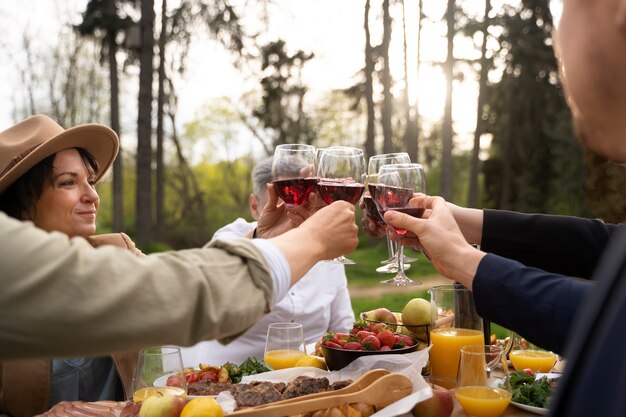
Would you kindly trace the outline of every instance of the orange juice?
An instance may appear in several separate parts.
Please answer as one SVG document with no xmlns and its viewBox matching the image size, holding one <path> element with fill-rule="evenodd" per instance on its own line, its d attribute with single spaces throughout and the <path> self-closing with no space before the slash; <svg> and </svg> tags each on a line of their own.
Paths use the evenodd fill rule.
<svg viewBox="0 0 626 417">
<path fill-rule="evenodd" d="M 431 331 L 430 335 L 430 339 L 432 346 L 430 353 L 431 372 L 433 376 L 446 378 L 451 380 L 456 381 L 461 347 L 468 345 L 480 345 L 484 344 L 484 336 L 482 331 L 456 328 L 439 328 Z"/>
<path fill-rule="evenodd" d="M 486 386 L 468 386 L 455 389 L 456 398 L 466 413 L 473 417 L 498 417 L 504 412 L 511 400 L 512 394 L 505 390 L 498 388 L 493 388 Z"/>
<path fill-rule="evenodd" d="M 152 396 L 162 396 L 166 395 L 181 396 L 186 396 L 186 392 L 185 389 L 177 387 L 148 387 L 137 390 L 133 395 L 133 402 L 141 402 Z"/>
<path fill-rule="evenodd" d="M 265 353 L 264 357 L 264 361 L 269 365 L 275 370 L 288 368 L 293 367 L 299 359 L 306 355 L 303 351 L 291 350 L 273 350 Z"/>
<path fill-rule="evenodd" d="M 519 371 L 528 368 L 536 372 L 549 372 L 554 365 L 557 359 L 555 354 L 551 352 L 538 350 L 514 350 L 510 352 L 509 357 L 514 368 Z"/>
</svg>

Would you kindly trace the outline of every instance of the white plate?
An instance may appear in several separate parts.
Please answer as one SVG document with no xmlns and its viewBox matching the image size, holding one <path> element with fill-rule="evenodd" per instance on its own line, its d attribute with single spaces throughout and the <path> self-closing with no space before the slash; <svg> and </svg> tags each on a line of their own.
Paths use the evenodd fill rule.
<svg viewBox="0 0 626 417">
<path fill-rule="evenodd" d="M 523 410 L 536 414 L 543 415 L 547 415 L 548 411 L 548 409 L 544 408 L 536 407 L 523 404 L 511 401 L 511 404 Z"/>
<path fill-rule="evenodd" d="M 540 407 L 531 406 L 511 401 L 511 404 L 521 409 L 535 414 L 544 415 L 548 414 L 548 409 Z M 563 374 L 557 373 L 536 373 L 536 379 L 539 379 L 545 376 L 550 380 L 559 378 Z"/>
</svg>

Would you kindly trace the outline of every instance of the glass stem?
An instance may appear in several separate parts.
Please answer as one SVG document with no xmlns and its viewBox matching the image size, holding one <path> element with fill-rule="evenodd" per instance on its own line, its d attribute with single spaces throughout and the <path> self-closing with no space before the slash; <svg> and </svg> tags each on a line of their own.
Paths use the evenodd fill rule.
<svg viewBox="0 0 626 417">
<path fill-rule="evenodd" d="M 404 276 L 404 259 L 403 248 L 404 250 L 403 238 L 401 238 L 397 243 L 397 253 L 396 251 L 398 262 L 398 275 L 400 275 Z"/>
<path fill-rule="evenodd" d="M 393 259 L 395 255 L 396 252 L 395 247 L 395 242 L 390 238 L 391 234 L 391 233 L 388 227 L 386 231 L 387 244 L 389 259 Z"/>
</svg>

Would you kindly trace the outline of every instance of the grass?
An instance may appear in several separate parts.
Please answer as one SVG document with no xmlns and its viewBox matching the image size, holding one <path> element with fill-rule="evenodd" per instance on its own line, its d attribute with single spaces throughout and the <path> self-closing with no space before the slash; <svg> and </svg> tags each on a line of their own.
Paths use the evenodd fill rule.
<svg viewBox="0 0 626 417">
<path fill-rule="evenodd" d="M 379 240 L 373 245 L 369 245 L 368 241 L 364 239 L 359 246 L 354 252 L 350 253 L 349 258 L 357 262 L 355 265 L 347 265 L 345 269 L 349 285 L 364 286 L 373 286 L 378 285 L 382 278 L 388 275 L 388 279 L 393 276 L 390 274 L 383 274 L 376 272 L 376 268 L 381 266 L 380 262 L 388 257 L 385 240 Z M 411 263 L 411 268 L 405 272 L 410 278 L 419 279 L 428 276 L 436 275 L 437 272 L 430 261 L 423 255 L 418 253 L 412 249 L 409 248 L 404 250 L 407 256 L 418 258 L 418 261 Z"/>
</svg>

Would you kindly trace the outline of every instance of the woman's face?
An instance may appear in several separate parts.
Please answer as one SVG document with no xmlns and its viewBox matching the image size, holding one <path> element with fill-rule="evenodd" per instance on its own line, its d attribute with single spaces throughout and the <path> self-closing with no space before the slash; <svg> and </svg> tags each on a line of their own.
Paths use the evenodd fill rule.
<svg viewBox="0 0 626 417">
<path fill-rule="evenodd" d="M 78 151 L 74 149 L 67 149 L 57 153 L 53 163 L 53 183 L 46 185 L 36 205 L 36 213 L 33 221 L 36 226 L 48 231 L 62 231 L 71 237 L 79 236 L 86 237 L 94 234 L 96 230 L 96 217 L 99 204 L 99 197 L 95 189 L 95 175 L 90 167 L 86 166 Z"/>
</svg>

